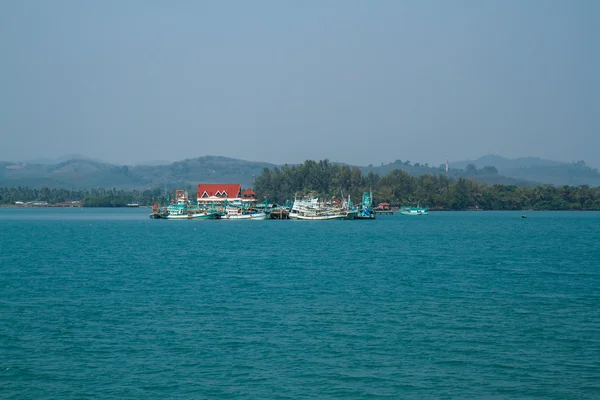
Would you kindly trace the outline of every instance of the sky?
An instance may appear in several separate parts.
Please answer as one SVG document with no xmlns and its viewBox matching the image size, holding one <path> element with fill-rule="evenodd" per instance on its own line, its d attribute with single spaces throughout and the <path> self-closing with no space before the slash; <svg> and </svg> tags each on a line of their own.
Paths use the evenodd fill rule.
<svg viewBox="0 0 600 400">
<path fill-rule="evenodd" d="M 580 160 L 600 168 L 600 2 L 595 0 L 476 0 L 370 1 L 337 0 L 293 2 L 277 1 L 158 1 L 0 0 L 0 160 L 15 161 L 58 158 L 72 153 L 119 164 L 138 164 L 159 160 L 172 161 L 211 155 L 277 163 L 293 163 L 322 159 L 359 165 L 389 163 L 398 159 L 435 165 L 492 154 L 510 157 L 533 156 L 568 162 Z"/>
</svg>

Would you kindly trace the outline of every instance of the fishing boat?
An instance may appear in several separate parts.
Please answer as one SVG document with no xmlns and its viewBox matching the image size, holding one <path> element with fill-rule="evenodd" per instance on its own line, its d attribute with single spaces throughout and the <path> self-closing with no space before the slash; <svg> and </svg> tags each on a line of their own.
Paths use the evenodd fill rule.
<svg viewBox="0 0 600 400">
<path fill-rule="evenodd" d="M 220 219 L 231 220 L 264 220 L 268 218 L 267 213 L 263 211 L 261 211 L 254 209 L 247 209 L 245 210 L 241 208 L 231 207 L 227 207 L 224 211 L 220 216 Z"/>
<path fill-rule="evenodd" d="M 372 202 L 372 192 L 363 192 L 362 201 L 359 209 L 355 218 L 356 219 L 376 219 L 376 214 Z"/>
<path fill-rule="evenodd" d="M 162 209 L 157 205 L 159 204 L 154 204 L 150 216 L 151 219 L 163 219 L 163 215 L 167 214 L 166 213 L 166 207 L 165 205 Z"/>
<path fill-rule="evenodd" d="M 351 208 L 347 206 L 331 204 L 320 202 L 318 198 L 310 197 L 306 199 L 295 199 L 295 200 L 289 213 L 289 218 L 295 220 L 327 220 L 354 219 L 357 212 L 356 208 Z"/>
<path fill-rule="evenodd" d="M 428 210 L 427 208 L 423 208 L 418 205 L 416 207 L 412 206 L 402 206 L 400 209 L 400 213 L 403 215 L 428 215 Z"/>
<path fill-rule="evenodd" d="M 161 208 L 154 204 L 150 217 L 152 219 L 175 219 L 179 220 L 186 219 L 214 219 L 218 217 L 218 213 L 214 208 L 194 206 L 188 201 L 187 194 L 182 190 L 176 190 L 176 198 L 168 205 L 166 205 Z"/>
<path fill-rule="evenodd" d="M 247 202 L 235 201 L 235 200 L 231 202 L 225 201 L 224 207 L 219 210 L 219 218 L 226 220 L 264 220 L 269 218 L 268 204 L 266 199 L 264 203 Z"/>
</svg>

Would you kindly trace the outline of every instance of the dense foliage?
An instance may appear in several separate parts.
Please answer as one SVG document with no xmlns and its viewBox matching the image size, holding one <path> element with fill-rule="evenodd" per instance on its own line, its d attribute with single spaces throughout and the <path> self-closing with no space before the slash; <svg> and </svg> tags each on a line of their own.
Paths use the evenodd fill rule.
<svg viewBox="0 0 600 400">
<path fill-rule="evenodd" d="M 417 204 L 440 210 L 466 210 L 471 209 L 494 210 L 519 210 L 524 209 L 547 210 L 600 210 L 600 187 L 543 185 L 531 187 L 518 187 L 514 185 L 490 185 L 476 182 L 480 173 L 493 174 L 497 172 L 489 167 L 479 170 L 470 165 L 467 170 L 473 177 L 446 178 L 445 174 L 427 174 L 414 177 L 399 169 L 394 170 L 382 177 L 372 172 L 363 175 L 359 169 L 330 163 L 326 160 L 317 162 L 308 160 L 303 164 L 295 166 L 285 165 L 281 168 L 265 168 L 255 181 L 254 189 L 259 199 L 266 198 L 270 201 L 281 204 L 309 194 L 325 199 L 350 196 L 355 203 L 359 202 L 364 191 L 373 190 L 375 202 L 387 202 L 394 206 Z M 72 190 L 43 188 L 39 189 L 18 187 L 14 188 L 0 188 L 0 204 L 13 204 L 18 201 L 43 201 L 53 204 L 80 200 L 85 207 L 120 207 L 132 203 L 150 205 L 155 203 L 164 204 L 172 194 L 160 189 L 137 191 L 128 191 L 113 189 Z M 196 186 L 183 186 L 190 194 L 195 192 Z"/>
<path fill-rule="evenodd" d="M 318 162 L 308 160 L 302 165 L 270 169 L 265 168 L 261 175 L 257 177 L 254 188 L 260 198 L 265 197 L 278 203 L 311 194 L 327 199 L 350 194 L 355 203 L 359 201 L 363 191 L 373 190 L 375 202 L 387 202 L 396 206 L 419 203 L 432 209 L 459 210 L 473 209 L 494 210 L 516 210 L 525 209 L 548 210 L 600 210 L 600 187 L 591 188 L 587 186 L 568 186 L 556 187 L 549 185 L 530 187 L 519 187 L 512 185 L 489 185 L 477 183 L 475 175 L 472 179 L 459 178 L 450 180 L 443 175 L 424 175 L 414 177 L 400 170 L 395 170 L 381 178 L 372 172 L 364 177 L 358 168 L 332 164 L 326 160 Z"/>
<path fill-rule="evenodd" d="M 160 189 L 140 191 L 133 190 L 129 192 L 122 190 L 93 189 L 87 190 L 76 190 L 54 189 L 45 188 L 35 189 L 18 187 L 16 188 L 0 188 L 0 204 L 14 204 L 18 201 L 23 202 L 40 201 L 52 204 L 65 203 L 73 201 L 81 201 L 82 205 L 88 207 L 123 207 L 130 203 L 137 203 L 145 205 L 149 205 L 157 202 L 164 203 L 166 200 L 165 192 Z"/>
</svg>

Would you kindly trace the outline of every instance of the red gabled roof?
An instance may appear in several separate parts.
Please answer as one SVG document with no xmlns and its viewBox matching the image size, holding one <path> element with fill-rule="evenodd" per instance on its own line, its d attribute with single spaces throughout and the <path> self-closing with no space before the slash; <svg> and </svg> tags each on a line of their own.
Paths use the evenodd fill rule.
<svg viewBox="0 0 600 400">
<path fill-rule="evenodd" d="M 243 195 L 256 195 L 256 193 L 250 189 L 246 189 L 242 194 Z"/>
<path fill-rule="evenodd" d="M 383 202 L 381 203 L 380 204 L 379 202 L 378 207 L 385 207 L 389 206 L 389 203 Z"/>
<path fill-rule="evenodd" d="M 241 190 L 241 184 L 198 184 L 198 197 L 202 197 L 205 192 L 210 196 L 215 196 L 217 192 L 221 195 L 224 191 L 227 195 L 227 198 L 238 198 Z"/>
</svg>

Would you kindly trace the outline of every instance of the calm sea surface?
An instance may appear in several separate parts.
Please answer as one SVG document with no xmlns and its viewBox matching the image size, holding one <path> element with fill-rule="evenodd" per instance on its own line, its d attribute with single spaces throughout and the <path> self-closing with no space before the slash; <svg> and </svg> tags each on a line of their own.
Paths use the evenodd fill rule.
<svg viewBox="0 0 600 400">
<path fill-rule="evenodd" d="M 528 212 L 527 220 L 512 212 L 432 212 L 427 217 L 383 216 L 374 221 L 184 221 L 149 220 L 149 209 L 0 209 L 0 398 L 100 398 L 317 399 L 492 398 L 587 399 L 600 398 L 600 212 Z"/>
</svg>

